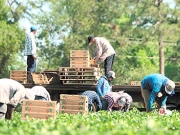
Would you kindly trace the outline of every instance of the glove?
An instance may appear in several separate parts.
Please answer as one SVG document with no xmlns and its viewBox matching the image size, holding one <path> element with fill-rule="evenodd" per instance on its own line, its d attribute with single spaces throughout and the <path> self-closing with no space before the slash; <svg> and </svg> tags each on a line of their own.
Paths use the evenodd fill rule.
<svg viewBox="0 0 180 135">
<path fill-rule="evenodd" d="M 159 113 L 160 115 L 164 115 L 166 111 L 166 106 L 161 106 L 160 110 L 159 108 Z"/>
</svg>

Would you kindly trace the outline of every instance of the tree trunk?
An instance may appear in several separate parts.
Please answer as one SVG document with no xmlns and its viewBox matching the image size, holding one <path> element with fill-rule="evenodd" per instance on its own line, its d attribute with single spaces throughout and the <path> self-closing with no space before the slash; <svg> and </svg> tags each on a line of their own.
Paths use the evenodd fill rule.
<svg viewBox="0 0 180 135">
<path fill-rule="evenodd" d="M 160 73 L 164 75 L 164 51 L 163 44 L 162 35 L 160 31 L 159 36 L 159 69 Z"/>
</svg>

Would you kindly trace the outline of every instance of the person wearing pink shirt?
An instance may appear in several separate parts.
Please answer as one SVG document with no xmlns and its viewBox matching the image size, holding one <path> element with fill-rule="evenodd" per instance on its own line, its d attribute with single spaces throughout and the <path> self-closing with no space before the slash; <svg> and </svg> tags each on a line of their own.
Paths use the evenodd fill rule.
<svg viewBox="0 0 180 135">
<path fill-rule="evenodd" d="M 107 93 L 104 97 L 105 102 L 106 100 L 107 110 L 109 111 L 113 111 L 115 110 L 120 111 L 125 111 L 125 112 L 129 111 L 130 106 L 132 102 L 133 101 L 131 96 L 123 91 L 119 91 L 121 92 L 111 92 Z"/>
</svg>

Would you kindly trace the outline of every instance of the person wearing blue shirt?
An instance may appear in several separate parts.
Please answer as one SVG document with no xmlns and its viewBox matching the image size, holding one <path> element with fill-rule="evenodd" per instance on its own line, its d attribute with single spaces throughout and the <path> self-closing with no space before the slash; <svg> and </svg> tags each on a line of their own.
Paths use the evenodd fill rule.
<svg viewBox="0 0 180 135">
<path fill-rule="evenodd" d="M 81 94 L 88 97 L 88 107 L 90 112 L 94 111 L 98 111 L 102 109 L 102 105 L 101 101 L 99 97 L 95 91 L 88 90 L 84 92 Z M 94 105 L 95 103 L 97 106 L 96 110 L 93 110 L 92 106 Z"/>
<path fill-rule="evenodd" d="M 158 108 L 162 108 L 161 107 L 166 109 L 166 103 L 168 96 L 175 94 L 174 90 L 175 88 L 175 83 L 171 80 L 165 76 L 161 74 L 155 73 L 154 74 L 150 74 L 143 78 L 141 82 L 141 93 L 144 100 L 145 106 L 147 112 L 152 111 L 152 108 L 154 101 L 157 103 Z"/>
<path fill-rule="evenodd" d="M 99 96 L 102 102 L 102 110 L 106 110 L 105 109 L 107 105 L 108 104 L 105 104 L 104 100 L 104 96 L 108 93 L 112 91 L 112 86 L 111 82 L 112 82 L 115 77 L 116 79 L 115 74 L 115 72 L 113 71 L 109 71 L 107 75 L 105 76 L 101 76 L 98 81 L 96 88 L 97 93 Z"/>
</svg>

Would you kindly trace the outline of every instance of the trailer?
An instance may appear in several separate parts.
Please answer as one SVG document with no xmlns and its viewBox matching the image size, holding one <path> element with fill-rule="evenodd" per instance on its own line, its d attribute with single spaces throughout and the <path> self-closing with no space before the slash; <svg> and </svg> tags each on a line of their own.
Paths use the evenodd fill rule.
<svg viewBox="0 0 180 135">
<path fill-rule="evenodd" d="M 23 71 L 15 70 L 10 71 L 10 78 L 15 80 L 21 83 L 26 87 L 24 88 L 32 88 L 33 86 L 40 85 L 46 88 L 50 94 L 52 100 L 56 101 L 60 100 L 59 99 L 60 94 L 79 94 L 87 90 L 91 90 L 96 91 L 96 84 L 98 79 L 101 75 L 98 70 L 97 68 L 67 68 L 72 70 L 64 72 L 65 68 L 59 68 L 63 70 L 55 70 L 31 73 L 28 75 L 27 71 Z M 112 87 L 112 91 L 114 92 L 121 91 L 125 90 L 124 91 L 132 96 L 133 100 L 133 102 L 143 102 L 143 99 L 141 95 L 141 87 L 139 81 L 132 81 L 127 85 L 113 85 Z M 178 82 L 176 84 L 175 91 L 175 95 L 171 96 L 169 96 L 167 103 L 169 104 L 173 104 L 177 106 L 180 104 L 180 86 Z M 76 75 L 73 74 L 76 73 Z"/>
</svg>

